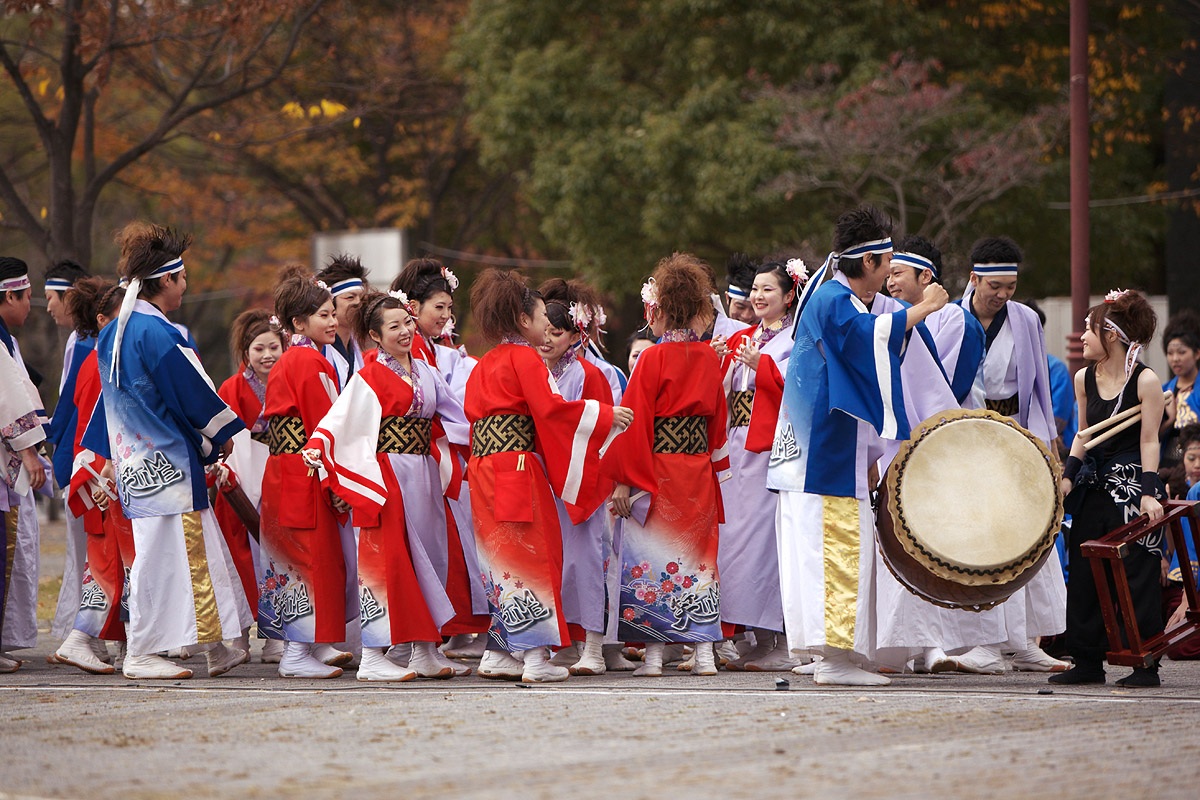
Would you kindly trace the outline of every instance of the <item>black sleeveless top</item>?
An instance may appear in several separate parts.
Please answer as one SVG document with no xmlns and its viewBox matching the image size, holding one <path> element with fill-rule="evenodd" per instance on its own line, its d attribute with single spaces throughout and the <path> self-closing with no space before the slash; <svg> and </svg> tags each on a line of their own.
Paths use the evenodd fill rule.
<svg viewBox="0 0 1200 800">
<path fill-rule="evenodd" d="M 1124 388 L 1119 396 L 1110 400 L 1101 399 L 1095 376 L 1095 364 L 1086 367 L 1085 376 L 1086 417 L 1088 425 L 1093 425 L 1139 404 L 1137 384 L 1141 372 L 1148 367 L 1139 361 L 1135 366 Z M 1117 454 L 1127 452 L 1139 453 L 1141 432 L 1140 414 L 1139 421 L 1115 436 L 1094 448 L 1090 453 L 1101 463 L 1108 461 Z M 1095 435 L 1103 435 L 1107 429 Z M 1118 399 L 1121 405 L 1118 410 Z"/>
</svg>

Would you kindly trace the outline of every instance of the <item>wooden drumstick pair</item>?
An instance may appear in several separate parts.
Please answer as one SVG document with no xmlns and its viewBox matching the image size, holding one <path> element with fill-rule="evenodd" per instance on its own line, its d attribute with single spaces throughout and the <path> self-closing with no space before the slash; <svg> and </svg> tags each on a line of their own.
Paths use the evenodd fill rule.
<svg viewBox="0 0 1200 800">
<path fill-rule="evenodd" d="M 1090 450 L 1136 424 L 1143 405 L 1139 404 L 1124 411 L 1090 426 L 1078 432 L 1077 436 L 1082 437 L 1088 440 L 1084 445 L 1085 451 Z M 1164 399 L 1169 399 L 1172 393 L 1168 391 L 1164 393 Z M 1089 438 L 1101 431 L 1105 431 L 1095 438 Z"/>
</svg>

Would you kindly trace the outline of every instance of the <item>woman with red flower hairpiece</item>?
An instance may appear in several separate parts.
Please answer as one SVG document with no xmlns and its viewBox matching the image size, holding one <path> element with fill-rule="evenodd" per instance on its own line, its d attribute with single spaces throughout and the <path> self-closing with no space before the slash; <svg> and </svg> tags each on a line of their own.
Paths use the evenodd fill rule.
<svg viewBox="0 0 1200 800">
<path fill-rule="evenodd" d="M 1119 648 L 1120 643 L 1108 642 L 1092 571 L 1079 551 L 1082 544 L 1108 534 L 1144 514 L 1153 521 L 1162 517 L 1165 494 L 1157 472 L 1159 456 L 1158 433 L 1164 410 L 1163 392 L 1156 374 L 1139 360 L 1142 348 L 1153 336 L 1157 316 L 1145 298 L 1135 291 L 1115 291 L 1089 310 L 1082 337 L 1084 358 L 1092 363 L 1074 376 L 1081 429 L 1141 404 L 1132 427 L 1113 426 L 1113 436 L 1086 449 L 1087 438 L 1077 435 L 1063 472 L 1062 489 L 1066 496 L 1065 509 L 1073 516 L 1068 540 L 1069 562 L 1082 568 L 1072 568 L 1067 588 L 1066 648 L 1076 662 L 1071 669 L 1049 677 L 1050 683 L 1072 685 L 1105 682 L 1103 661 L 1106 650 Z M 1145 640 L 1163 631 L 1160 575 L 1165 542 L 1162 533 L 1138 541 L 1123 558 L 1140 636 Z M 1123 687 L 1160 686 L 1157 664 L 1149 667 L 1135 667 L 1132 673 L 1116 682 Z"/>
<path fill-rule="evenodd" d="M 488 648 L 480 665 L 480 676 L 542 682 L 566 680 L 569 670 L 550 664 L 546 646 L 564 646 L 568 639 L 561 598 L 562 542 L 554 496 L 561 498 L 574 524 L 585 520 L 601 505 L 603 487 L 598 478 L 600 449 L 613 432 L 625 428 L 634 417 L 630 410 L 589 399 L 569 402 L 563 398 L 536 348 L 545 342 L 549 325 L 543 300 L 517 274 L 488 269 L 475 281 L 470 299 L 476 323 L 486 337 L 500 343 L 480 360 L 468 382 L 465 408 L 472 425 L 472 457 L 467 471 L 478 551 L 492 606 L 492 623 L 488 633 Z M 508 653 L 524 653 L 522 663 Z"/>
<path fill-rule="evenodd" d="M 711 280 L 707 267 L 694 256 L 677 253 L 660 261 L 642 293 L 648 325 L 661 342 L 643 353 L 622 400 L 634 411 L 636 424 L 615 439 L 604 458 L 602 474 L 618 482 L 612 496 L 612 511 L 621 518 L 621 613 L 618 636 L 626 641 L 647 641 L 645 662 L 634 675 L 661 677 L 665 643 L 692 643 L 695 648 L 694 675 L 713 675 L 716 671 L 713 642 L 721 638 L 718 577 L 718 525 L 723 519 L 717 473 L 730 468 L 726 443 L 726 402 L 722 386 L 720 358 L 708 344 L 700 341 L 699 331 L 707 327 Z M 673 562 L 678 572 L 666 571 Z M 640 491 L 631 498 L 631 487 Z"/>
</svg>

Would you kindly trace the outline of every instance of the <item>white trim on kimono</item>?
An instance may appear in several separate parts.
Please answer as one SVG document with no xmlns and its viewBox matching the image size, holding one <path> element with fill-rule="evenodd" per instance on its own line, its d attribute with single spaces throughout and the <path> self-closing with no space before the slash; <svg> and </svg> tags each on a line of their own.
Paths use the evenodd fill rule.
<svg viewBox="0 0 1200 800">
<path fill-rule="evenodd" d="M 596 399 L 583 400 L 584 408 L 580 421 L 573 435 L 568 469 L 561 498 L 566 503 L 573 504 L 577 501 L 582 481 L 588 444 L 598 422 L 600 405 Z"/>
</svg>

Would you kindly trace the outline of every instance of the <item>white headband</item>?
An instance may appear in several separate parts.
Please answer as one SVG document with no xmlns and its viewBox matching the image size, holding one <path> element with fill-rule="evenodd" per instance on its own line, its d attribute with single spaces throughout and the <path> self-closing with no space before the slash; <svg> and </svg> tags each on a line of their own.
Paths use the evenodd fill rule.
<svg viewBox="0 0 1200 800">
<path fill-rule="evenodd" d="M 144 282 L 142 278 L 134 278 L 129 281 L 126 292 L 121 305 L 116 324 L 109 378 L 119 388 L 119 362 L 124 331 L 138 299 L 139 294 Z M 162 265 L 149 275 L 146 280 L 160 278 L 181 271 L 185 268 L 184 263 L 181 257 L 177 257 Z"/>
<path fill-rule="evenodd" d="M 45 291 L 60 291 L 64 292 L 69 290 L 73 287 L 73 283 L 67 279 L 59 278 L 51 278 L 46 280 L 44 288 Z"/>
<path fill-rule="evenodd" d="M 916 268 L 918 271 L 925 270 L 931 271 L 936 278 L 938 276 L 938 272 L 931 260 L 925 257 L 915 253 L 903 252 L 897 252 L 893 255 L 892 262 L 893 265 L 902 264 Z"/>
<path fill-rule="evenodd" d="M 18 291 L 32 287 L 28 274 L 22 275 L 0 281 L 0 292 L 7 291 Z"/>
<path fill-rule="evenodd" d="M 989 277 L 1014 277 L 1018 275 L 1019 264 L 1012 262 L 997 262 L 993 263 L 979 263 L 973 264 L 972 271 L 982 276 Z"/>
<path fill-rule="evenodd" d="M 351 278 L 337 282 L 330 287 L 331 296 L 336 297 L 341 295 L 364 287 L 364 283 L 362 279 L 356 278 Z"/>
</svg>

